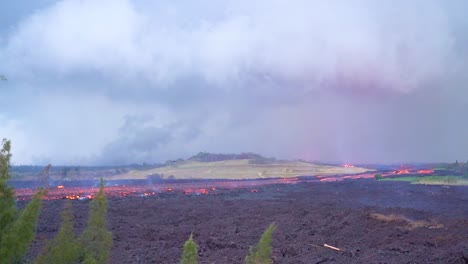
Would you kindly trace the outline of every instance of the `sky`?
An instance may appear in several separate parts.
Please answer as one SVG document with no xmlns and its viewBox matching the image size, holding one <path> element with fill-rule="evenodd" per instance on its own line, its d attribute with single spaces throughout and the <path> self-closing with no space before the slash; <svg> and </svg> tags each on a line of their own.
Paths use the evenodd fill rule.
<svg viewBox="0 0 468 264">
<path fill-rule="evenodd" d="M 188 157 L 201 151 L 224 153 L 254 152 L 270 157 L 353 163 L 449 162 L 468 159 L 468 6 L 466 0 L 381 0 L 335 0 L 325 1 L 303 0 L 156 0 L 5 0 L 0 11 L 0 73 L 9 79 L 0 82 L 0 137 L 12 140 L 13 164 L 94 165 L 111 165 L 137 163 L 153 163 Z"/>
</svg>

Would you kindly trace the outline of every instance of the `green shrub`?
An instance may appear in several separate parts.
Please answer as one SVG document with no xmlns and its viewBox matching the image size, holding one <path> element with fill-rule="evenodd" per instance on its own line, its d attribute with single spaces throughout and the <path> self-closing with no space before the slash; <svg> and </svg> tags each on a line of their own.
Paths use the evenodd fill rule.
<svg viewBox="0 0 468 264">
<path fill-rule="evenodd" d="M 378 180 L 383 179 L 383 178 L 382 174 L 375 174 L 374 177 L 377 181 Z"/>
<path fill-rule="evenodd" d="M 193 234 L 191 234 L 189 238 L 185 243 L 183 248 L 183 252 L 181 262 L 181 264 L 197 264 L 198 262 L 198 247 L 194 240 L 193 239 Z"/>
<path fill-rule="evenodd" d="M 37 221 L 42 204 L 42 197 L 46 191 L 40 189 L 33 198 L 21 212 L 16 208 L 14 188 L 8 186 L 7 182 L 11 175 L 9 174 L 11 154 L 11 144 L 9 140 L 2 139 L 2 148 L 0 151 L 0 259 L 2 263 L 19 263 L 35 236 Z"/>
<path fill-rule="evenodd" d="M 98 264 L 102 264 L 107 263 L 112 245 L 112 233 L 108 231 L 106 218 L 107 212 L 107 198 L 104 191 L 104 182 L 102 178 L 100 189 L 93 200 L 90 204 L 89 218 L 87 227 L 84 231 L 80 238 L 81 247 L 85 250 L 82 254 L 85 258 L 85 262 L 90 263 L 94 260 Z"/>
<path fill-rule="evenodd" d="M 61 214 L 62 222 L 58 233 L 53 240 L 48 242 L 45 249 L 44 253 L 41 254 L 36 261 L 37 264 L 47 264 L 51 263 L 58 264 L 69 264 L 78 263 L 79 257 L 79 245 L 74 233 L 73 226 L 73 214 L 71 201 L 67 200 L 65 204 L 64 208 Z"/>
<path fill-rule="evenodd" d="M 268 264 L 272 263 L 271 254 L 272 249 L 271 246 L 272 239 L 272 235 L 276 229 L 276 226 L 273 222 L 263 234 L 260 240 L 256 246 L 250 249 L 250 253 L 246 258 L 245 260 L 246 264 Z"/>
<path fill-rule="evenodd" d="M 97 264 L 97 262 L 94 257 L 93 258 L 90 254 L 86 254 L 84 259 L 82 263 L 85 264 Z"/>
</svg>

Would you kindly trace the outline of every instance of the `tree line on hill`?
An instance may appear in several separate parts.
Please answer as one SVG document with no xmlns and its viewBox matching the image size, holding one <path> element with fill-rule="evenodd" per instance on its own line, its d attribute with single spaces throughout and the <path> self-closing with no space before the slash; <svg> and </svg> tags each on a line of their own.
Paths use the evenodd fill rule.
<svg viewBox="0 0 468 264">
<path fill-rule="evenodd" d="M 191 161 L 208 162 L 212 162 L 230 160 L 245 160 L 245 159 L 253 161 L 255 163 L 265 163 L 277 161 L 276 160 L 275 158 L 268 158 L 258 154 L 249 152 L 245 153 L 235 154 L 209 153 L 210 152 L 199 152 L 199 153 L 187 159 L 187 160 Z"/>
</svg>

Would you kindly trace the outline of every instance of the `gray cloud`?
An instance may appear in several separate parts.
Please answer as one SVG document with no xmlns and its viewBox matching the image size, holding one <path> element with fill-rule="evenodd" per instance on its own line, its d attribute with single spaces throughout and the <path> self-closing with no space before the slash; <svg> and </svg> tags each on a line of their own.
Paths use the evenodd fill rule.
<svg viewBox="0 0 468 264">
<path fill-rule="evenodd" d="M 148 116 L 127 116 L 123 125 L 119 130 L 118 138 L 104 147 L 102 156 L 96 160 L 105 164 L 122 164 L 135 162 L 139 163 L 142 161 L 151 161 L 157 158 L 156 154 L 166 145 L 172 140 L 171 131 L 166 128 L 160 128 L 153 126 L 146 126 L 147 122 L 153 119 Z"/>
<path fill-rule="evenodd" d="M 1 84 L 1 102 L 6 108 L 1 116 L 0 135 L 11 137 L 18 145 L 17 162 L 34 162 L 45 160 L 57 163 L 121 163 L 158 161 L 186 156 L 202 150 L 224 152 L 253 151 L 280 157 L 367 162 L 429 161 L 463 159 L 468 155 L 463 138 L 467 128 L 460 119 L 468 113 L 467 97 L 468 22 L 464 15 L 468 5 L 463 1 L 334 1 L 211 1 L 129 1 L 125 0 L 81 1 L 69 0 L 46 3 L 40 8 L 30 8 L 30 13 L 8 19 L 8 32 L 0 30 L 0 71 L 9 77 L 8 84 Z"/>
</svg>

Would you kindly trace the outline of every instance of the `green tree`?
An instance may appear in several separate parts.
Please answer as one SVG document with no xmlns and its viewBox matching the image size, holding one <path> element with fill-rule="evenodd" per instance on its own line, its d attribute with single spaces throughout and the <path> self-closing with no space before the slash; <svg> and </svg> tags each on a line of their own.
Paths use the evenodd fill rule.
<svg viewBox="0 0 468 264">
<path fill-rule="evenodd" d="M 183 248 L 183 252 L 181 262 L 181 264 L 197 264 L 198 262 L 198 247 L 194 240 L 193 239 L 193 232 L 185 243 Z"/>
<path fill-rule="evenodd" d="M 380 174 L 375 174 L 374 177 L 376 180 L 379 180 L 383 178 L 382 174 L 378 173 Z"/>
<path fill-rule="evenodd" d="M 272 236 L 276 228 L 276 226 L 273 222 L 263 234 L 260 240 L 256 246 L 250 248 L 250 253 L 245 260 L 246 264 L 268 264 L 272 263 L 271 255 L 272 247 L 271 249 Z"/>
<path fill-rule="evenodd" d="M 102 264 L 107 263 L 112 245 L 112 233 L 108 229 L 106 218 L 107 212 L 107 198 L 104 189 L 104 182 L 101 177 L 101 185 L 99 191 L 90 205 L 90 209 L 88 222 L 88 226 L 84 231 L 80 238 L 81 244 L 84 251 L 82 254 L 84 255 L 85 263 L 93 263 Z"/>
<path fill-rule="evenodd" d="M 48 242 L 45 249 L 44 253 L 41 254 L 36 261 L 37 264 L 47 264 L 51 263 L 58 264 L 69 264 L 78 263 L 79 259 L 79 244 L 75 236 L 73 228 L 73 217 L 72 204 L 70 200 L 67 200 L 65 203 L 64 208 L 61 214 L 62 221 L 58 233 L 53 240 Z"/>
<path fill-rule="evenodd" d="M 9 172 L 11 155 L 11 141 L 4 139 L 2 141 L 2 147 L 0 151 L 0 260 L 4 263 L 19 263 L 35 236 L 35 232 L 38 218 L 42 204 L 42 198 L 45 192 L 43 189 L 40 189 L 21 212 L 16 207 L 14 189 L 6 183 L 11 177 Z"/>
<path fill-rule="evenodd" d="M 0 233 L 0 241 L 2 241 L 3 234 L 3 230 L 7 230 L 7 226 L 13 222 L 17 214 L 17 210 L 15 206 L 15 195 L 13 187 L 8 186 L 7 182 L 10 178 L 9 170 L 10 166 L 11 152 L 10 154 L 11 145 L 10 141 L 3 139 L 2 142 L 2 148 L 0 151 L 0 230 L 2 230 Z"/>
</svg>

